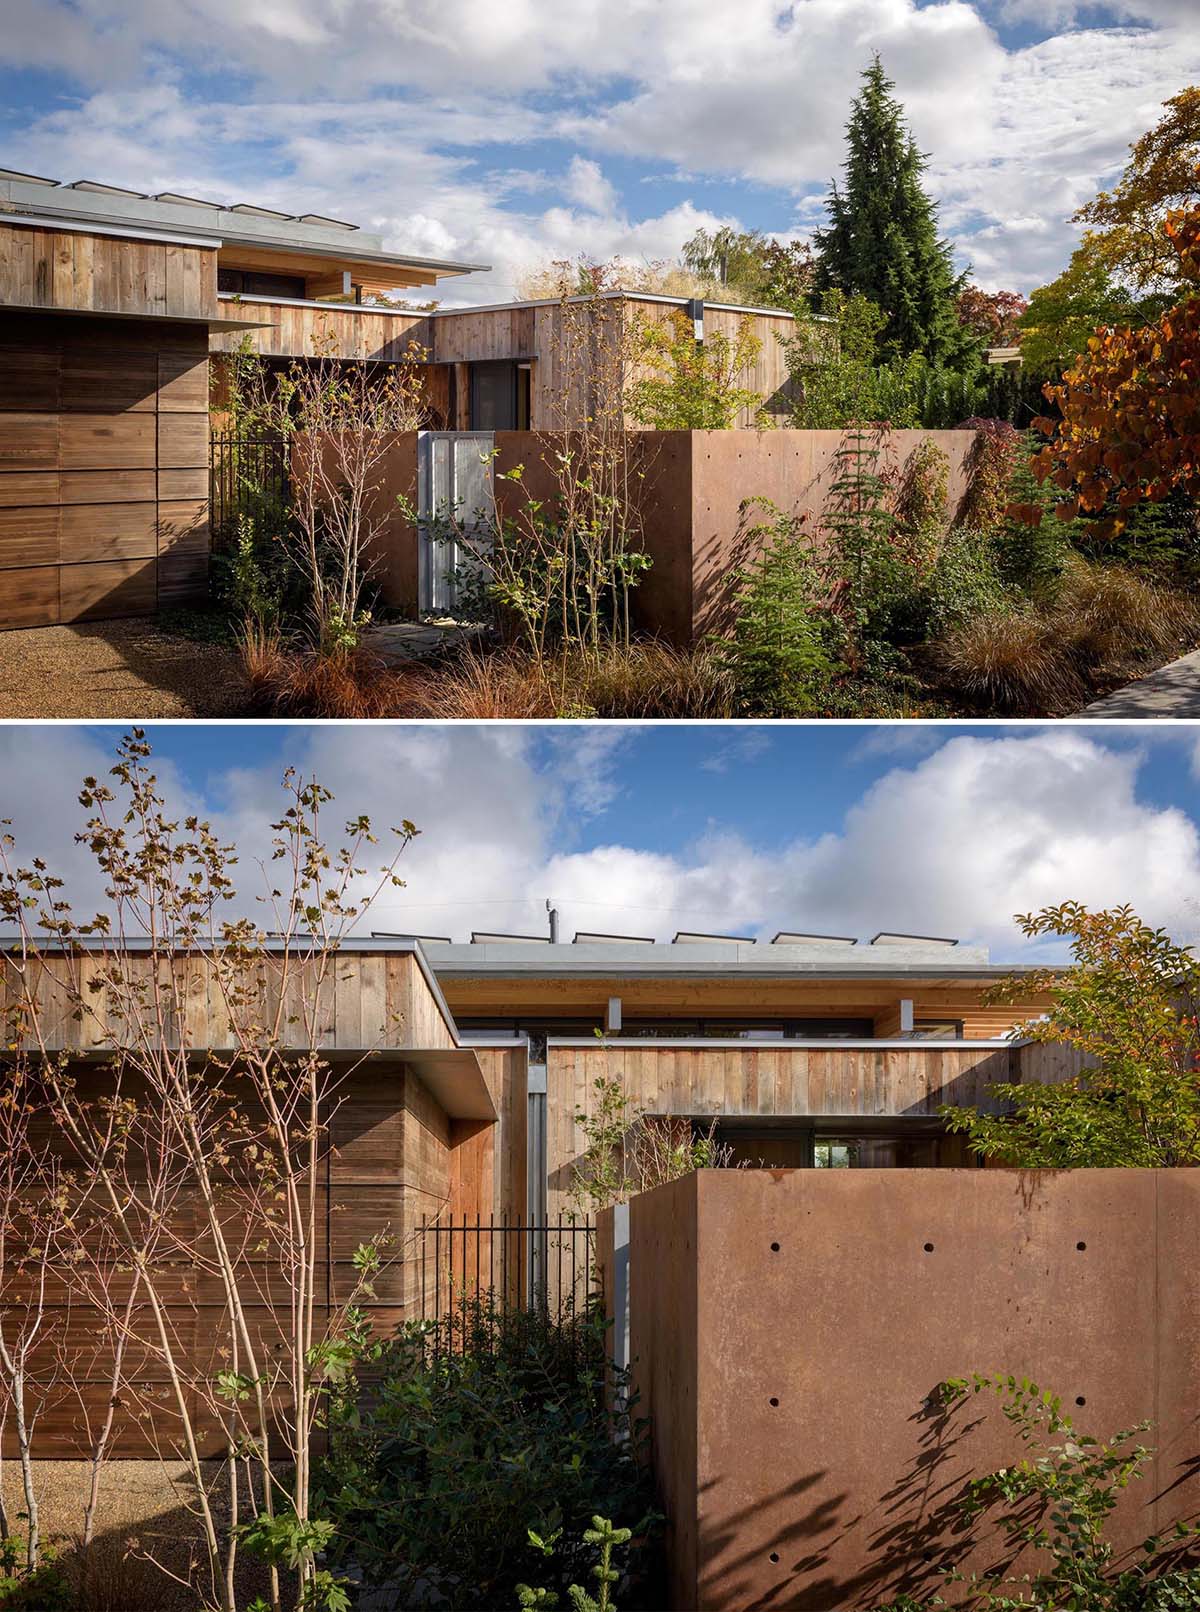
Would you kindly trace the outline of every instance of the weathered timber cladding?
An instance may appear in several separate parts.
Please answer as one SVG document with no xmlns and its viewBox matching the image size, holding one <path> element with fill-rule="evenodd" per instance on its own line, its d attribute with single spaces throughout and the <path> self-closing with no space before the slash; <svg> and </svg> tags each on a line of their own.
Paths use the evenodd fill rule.
<svg viewBox="0 0 1200 1612">
<path fill-rule="evenodd" d="M 477 1200 L 455 1192 L 462 1175 L 453 1124 L 402 1057 L 358 1067 L 340 1084 L 328 1108 L 315 1219 L 316 1321 L 318 1336 L 332 1308 L 347 1301 L 357 1282 L 355 1251 L 375 1236 L 387 1237 L 386 1264 L 360 1305 L 384 1334 L 409 1315 L 420 1290 L 421 1242 L 416 1233 L 423 1220 L 481 1212 Z M 87 1286 L 95 1275 L 64 1274 L 51 1280 L 46 1344 L 33 1358 L 34 1376 L 52 1375 L 65 1356 L 70 1370 L 48 1404 L 40 1436 L 40 1453 L 64 1459 L 86 1453 L 85 1423 L 97 1424 L 108 1401 L 113 1339 Z M 189 1403 L 198 1408 L 206 1404 L 205 1381 L 230 1364 L 232 1332 L 221 1281 L 211 1263 L 202 1213 L 194 1200 L 177 1203 L 170 1220 L 180 1245 L 154 1269 L 155 1288 L 168 1307 L 169 1324 L 190 1380 Z M 113 1453 L 118 1457 L 176 1453 L 179 1423 L 165 1362 L 155 1351 L 134 1343 L 126 1360 L 127 1373 L 137 1379 L 120 1392 Z M 248 1304 L 248 1325 L 267 1363 L 282 1352 L 290 1287 L 258 1237 L 244 1237 L 238 1197 L 232 1197 L 222 1220 L 232 1245 L 240 1248 L 240 1289 Z M 82 1064 L 74 1072 L 84 1099 L 110 1090 L 105 1069 Z M 222 1454 L 222 1429 L 208 1414 L 200 1414 L 205 1456 Z M 106 1275 L 114 1301 L 128 1296 L 129 1279 L 115 1266 Z M 148 1311 L 137 1316 L 133 1331 L 141 1338 L 151 1333 Z M 11 1282 L 5 1297 L 13 1303 L 21 1290 Z M 61 1156 L 73 1162 L 64 1142 Z"/>
<path fill-rule="evenodd" d="M 574 1172 L 587 1144 L 575 1114 L 591 1114 L 596 1100 L 597 1077 L 618 1078 L 629 1102 L 647 1113 L 724 1116 L 873 1118 L 895 1116 L 935 1118 L 943 1102 L 994 1108 L 987 1086 L 1016 1078 L 1017 1049 L 910 1047 L 873 1050 L 830 1043 L 827 1047 L 756 1047 L 754 1043 L 717 1047 L 599 1045 L 594 1048 L 551 1047 L 548 1052 L 547 1145 L 548 1202 L 551 1217 L 567 1211 Z"/>
<path fill-rule="evenodd" d="M 432 346 L 431 320 L 419 313 L 405 314 L 348 305 L 319 306 L 239 299 L 219 302 L 220 317 L 246 322 L 246 331 L 213 331 L 211 341 L 212 354 L 236 352 L 247 341 L 251 350 L 267 357 L 312 357 L 318 354 L 340 358 L 357 358 L 385 362 L 401 362 L 415 349 L 428 351 Z"/>
<path fill-rule="evenodd" d="M 318 1045 L 329 1052 L 401 1051 L 405 1048 L 446 1051 L 455 1047 L 454 1033 L 412 953 L 340 952 L 318 983 L 316 965 L 291 961 L 287 980 L 288 1004 L 308 1003 L 319 1031 Z M 51 954 L 29 977 L 35 982 L 42 1031 L 48 1050 L 101 1051 L 114 1043 L 108 1024 L 106 995 L 91 986 L 109 967 L 99 955 L 85 954 L 72 957 Z M 236 1044 L 228 1013 L 207 954 L 194 952 L 173 959 L 173 997 L 182 1004 L 184 1036 L 171 1035 L 169 1045 L 189 1044 L 198 1049 L 228 1049 Z M 256 968 L 254 1013 L 261 1024 L 272 1024 L 279 1007 L 280 974 L 274 961 Z M 278 1030 L 283 1047 L 307 1048 L 306 1029 L 289 1005 Z M 59 982 L 68 982 L 96 1004 L 96 1013 L 80 1022 L 69 1012 L 69 992 Z M 13 972 L 6 967 L 0 980 L 0 999 L 7 1007 L 23 996 Z M 129 980 L 149 979 L 153 962 L 146 956 L 130 956 L 125 964 Z M 251 1007 L 239 1006 L 239 1021 L 248 1024 Z M 25 1044 L 32 1051 L 36 1044 L 32 1037 Z"/>
<path fill-rule="evenodd" d="M 204 325 L 5 312 L 0 306 L 0 627 L 21 627 L 114 616 L 152 614 L 160 603 L 181 603 L 205 595 L 208 576 L 208 497 L 207 331 Z"/>
<path fill-rule="evenodd" d="M 187 319 L 206 319 L 217 316 L 216 279 L 216 249 L 88 234 L 80 231 L 0 223 L 0 309 L 39 309 Z"/>
</svg>

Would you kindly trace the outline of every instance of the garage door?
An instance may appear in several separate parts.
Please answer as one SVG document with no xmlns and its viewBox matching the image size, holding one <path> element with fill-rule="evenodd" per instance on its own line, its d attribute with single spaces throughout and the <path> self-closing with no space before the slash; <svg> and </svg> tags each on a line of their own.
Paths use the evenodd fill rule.
<svg viewBox="0 0 1200 1612">
<path fill-rule="evenodd" d="M 207 592 L 209 555 L 207 330 L 204 326 L 145 321 L 0 313 L 0 627 L 9 628 L 152 613 L 161 606 L 191 601 Z"/>
</svg>

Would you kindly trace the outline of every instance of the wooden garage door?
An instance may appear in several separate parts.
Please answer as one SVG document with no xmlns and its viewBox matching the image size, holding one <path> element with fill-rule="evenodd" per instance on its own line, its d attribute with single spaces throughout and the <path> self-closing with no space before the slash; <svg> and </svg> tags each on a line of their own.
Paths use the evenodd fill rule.
<svg viewBox="0 0 1200 1612">
<path fill-rule="evenodd" d="M 209 562 L 207 328 L 199 325 L 0 313 L 0 627 L 9 628 L 152 613 L 161 605 L 187 602 L 206 594 Z"/>
</svg>

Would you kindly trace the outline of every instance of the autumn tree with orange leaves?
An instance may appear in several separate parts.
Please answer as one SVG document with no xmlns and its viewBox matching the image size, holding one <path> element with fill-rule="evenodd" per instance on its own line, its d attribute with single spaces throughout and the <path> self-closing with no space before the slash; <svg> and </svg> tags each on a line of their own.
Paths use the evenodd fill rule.
<svg viewBox="0 0 1200 1612">
<path fill-rule="evenodd" d="M 1051 439 L 1033 461 L 1036 473 L 1063 490 L 1054 512 L 1065 521 L 1080 515 L 1097 515 L 1096 534 L 1110 537 L 1122 531 L 1129 512 L 1140 504 L 1161 502 L 1174 493 L 1200 497 L 1200 208 L 1199 204 L 1169 213 L 1164 232 L 1175 254 L 1187 294 L 1155 321 L 1140 328 L 1103 328 L 1089 339 L 1087 350 L 1046 394 L 1060 408 L 1061 420 L 1038 418 L 1033 425 Z M 1036 506 L 1020 506 L 1012 512 L 1036 524 L 1042 515 Z"/>
</svg>

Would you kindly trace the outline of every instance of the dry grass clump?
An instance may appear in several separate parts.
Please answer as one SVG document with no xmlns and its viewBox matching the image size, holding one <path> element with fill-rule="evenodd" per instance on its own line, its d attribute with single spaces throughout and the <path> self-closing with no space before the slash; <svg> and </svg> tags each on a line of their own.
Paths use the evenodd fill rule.
<svg viewBox="0 0 1200 1612">
<path fill-rule="evenodd" d="M 1086 697 L 1087 688 L 1076 667 L 1069 646 L 1065 645 L 1050 619 L 1036 611 L 1005 608 L 986 611 L 952 628 L 935 647 L 935 662 L 946 683 L 981 704 L 1013 715 L 1059 715 L 1078 707 Z"/>
<path fill-rule="evenodd" d="M 332 656 L 286 647 L 276 633 L 250 625 L 241 634 L 242 662 L 249 685 L 252 708 L 275 715 L 349 720 L 372 719 L 409 715 L 412 696 L 408 672 L 391 669 L 382 660 L 360 649 Z"/>
<path fill-rule="evenodd" d="M 542 672 L 528 655 L 516 648 L 488 650 L 472 646 L 440 659 L 395 669 L 362 650 L 333 657 L 290 649 L 270 633 L 247 628 L 242 637 L 242 657 L 254 707 L 278 715 L 331 719 L 422 718 L 441 720 L 533 720 L 575 716 L 623 718 L 705 718 L 730 716 L 733 708 L 732 684 L 708 649 L 684 650 L 651 639 L 628 646 L 610 645 L 596 658 L 572 652 L 549 661 Z"/>
<path fill-rule="evenodd" d="M 532 719 L 551 718 L 558 714 L 551 688 L 530 658 L 515 651 L 484 652 L 472 647 L 455 657 L 418 667 L 411 678 L 409 715 L 444 720 Z"/>
<path fill-rule="evenodd" d="M 1148 653 L 1165 655 L 1185 648 L 1200 630 L 1200 609 L 1190 595 L 1156 584 L 1122 566 L 1090 564 L 1080 559 L 1062 574 L 1054 603 L 1054 612 L 1063 635 L 1082 659 L 1097 666 Z"/>
<path fill-rule="evenodd" d="M 180 1586 L 156 1564 L 140 1557 L 119 1538 L 104 1535 L 86 1546 L 80 1545 L 64 1559 L 64 1573 L 74 1594 L 74 1604 L 91 1612 L 166 1612 L 187 1603 L 179 1593 Z"/>
<path fill-rule="evenodd" d="M 681 649 L 659 640 L 643 640 L 625 647 L 610 646 L 599 661 L 568 668 L 568 682 L 578 706 L 587 708 L 601 718 L 653 718 L 696 719 L 728 717 L 733 714 L 734 695 L 732 681 L 709 648 Z"/>
</svg>

